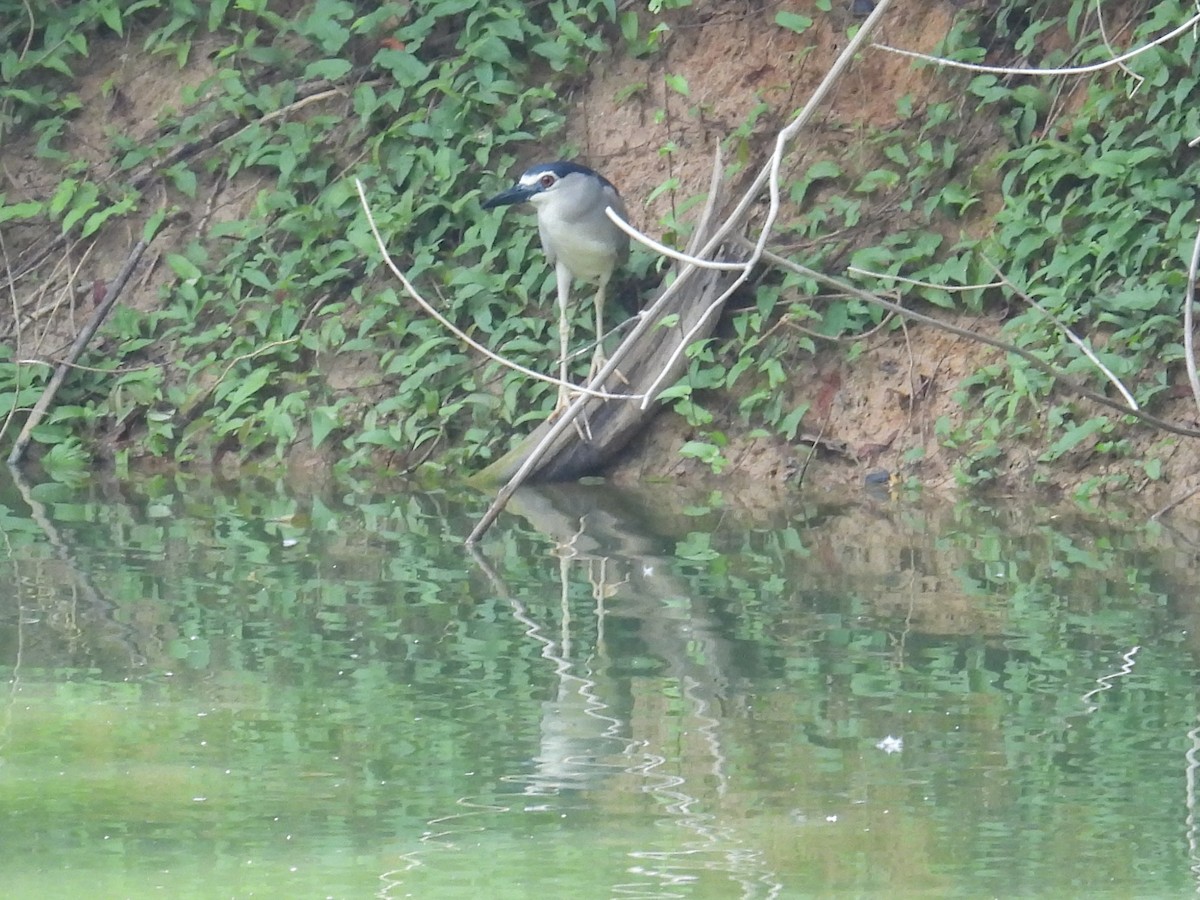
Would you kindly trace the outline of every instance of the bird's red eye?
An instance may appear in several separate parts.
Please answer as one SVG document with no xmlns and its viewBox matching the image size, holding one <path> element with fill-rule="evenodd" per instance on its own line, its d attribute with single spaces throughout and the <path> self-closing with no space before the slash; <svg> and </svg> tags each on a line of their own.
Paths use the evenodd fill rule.
<svg viewBox="0 0 1200 900">
<path fill-rule="evenodd" d="M 552 174 L 546 173 L 540 179 L 540 183 L 543 188 L 548 188 L 555 183 L 555 178 Z"/>
</svg>

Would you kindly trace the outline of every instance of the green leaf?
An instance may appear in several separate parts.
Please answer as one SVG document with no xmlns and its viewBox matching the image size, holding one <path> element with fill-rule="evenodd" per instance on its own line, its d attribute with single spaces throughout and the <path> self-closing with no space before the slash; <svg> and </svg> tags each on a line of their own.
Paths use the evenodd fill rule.
<svg viewBox="0 0 1200 900">
<path fill-rule="evenodd" d="M 636 42 L 639 31 L 639 21 L 637 13 L 631 10 L 620 13 L 619 21 L 621 33 L 625 41 L 630 44 Z"/>
<path fill-rule="evenodd" d="M 700 562 L 709 561 L 717 558 L 720 554 L 711 547 L 711 535 L 706 532 L 691 532 L 681 541 L 677 542 L 675 552 L 677 556 L 683 559 Z"/>
<path fill-rule="evenodd" d="M 337 58 L 328 58 L 311 62 L 306 68 L 303 76 L 304 80 L 323 79 L 331 81 L 338 81 L 353 69 L 352 63 L 348 60 Z"/>
<path fill-rule="evenodd" d="M 224 397 L 229 412 L 235 411 L 261 389 L 265 386 L 268 380 L 275 372 L 275 367 L 271 365 L 263 365 L 252 369 L 250 373 L 239 381 L 235 379 L 227 379 L 232 389 Z"/>
<path fill-rule="evenodd" d="M 33 218 L 42 214 L 45 206 L 40 202 L 34 201 L 27 201 L 10 205 L 0 206 L 0 223 L 17 219 L 26 219 Z"/>
<path fill-rule="evenodd" d="M 668 87 L 684 97 L 690 96 L 690 89 L 687 80 L 683 76 L 675 74 L 668 73 L 664 75 L 664 81 Z"/>
<path fill-rule="evenodd" d="M 176 188 L 178 190 L 190 199 L 195 199 L 197 188 L 197 179 L 195 173 L 185 165 L 180 164 L 171 167 L 166 173 Z"/>
<path fill-rule="evenodd" d="M 229 0 L 214 0 L 209 5 L 207 23 L 208 31 L 213 32 L 218 30 L 224 22 L 226 12 L 229 4 Z"/>
<path fill-rule="evenodd" d="M 87 237 L 95 233 L 108 219 L 118 216 L 124 215 L 133 209 L 135 202 L 135 196 L 130 194 L 117 203 L 98 210 L 87 218 L 81 230 L 81 237 Z"/>
<path fill-rule="evenodd" d="M 556 42 L 544 41 L 533 44 L 532 51 L 548 61 L 553 69 L 557 71 L 564 69 L 572 57 L 566 45 Z"/>
<path fill-rule="evenodd" d="M 774 20 L 777 25 L 797 33 L 803 33 L 809 29 L 814 23 L 811 18 L 785 10 L 781 10 L 777 12 Z"/>
<path fill-rule="evenodd" d="M 312 433 L 312 443 L 313 449 L 317 449 L 334 429 L 338 427 L 340 423 L 335 413 L 334 407 L 324 406 L 314 408 L 310 415 L 310 425 Z"/>
<path fill-rule="evenodd" d="M 201 278 L 202 274 L 201 270 L 194 264 L 184 256 L 177 254 L 167 254 L 165 258 L 168 265 L 180 279 L 186 282 L 193 282 L 197 281 Z"/>
<path fill-rule="evenodd" d="M 123 36 L 123 24 L 121 15 L 121 11 L 117 3 L 111 2 L 103 5 L 99 8 L 99 12 L 105 24 L 118 35 Z"/>
<path fill-rule="evenodd" d="M 418 85 L 429 76 L 429 67 L 418 59 L 411 53 L 405 50 L 386 48 L 375 54 L 374 63 L 389 72 L 399 87 L 412 87 Z"/>
<path fill-rule="evenodd" d="M 98 188 L 92 182 L 84 182 L 78 191 L 72 199 L 72 207 L 63 218 L 62 227 L 63 233 L 67 232 L 85 216 L 90 214 L 98 204 L 97 200 L 99 193 Z"/>
<path fill-rule="evenodd" d="M 1082 442 L 1107 426 L 1109 421 L 1103 417 L 1095 417 L 1081 424 L 1072 425 L 1064 433 L 1040 458 L 1041 461 L 1048 462 L 1054 460 L 1078 446 Z"/>
<path fill-rule="evenodd" d="M 143 227 L 142 239 L 148 243 L 153 240 L 166 217 L 167 212 L 165 208 L 160 208 L 152 214 Z"/>
<path fill-rule="evenodd" d="M 50 215 L 56 218 L 62 214 L 71 200 L 80 182 L 72 178 L 68 178 L 59 183 L 54 195 L 50 201 L 48 209 Z"/>
<path fill-rule="evenodd" d="M 798 428 L 802 420 L 810 408 L 810 404 L 805 403 L 798 406 L 781 421 L 777 427 L 780 434 L 784 436 L 786 440 L 790 441 L 794 440 Z"/>
</svg>

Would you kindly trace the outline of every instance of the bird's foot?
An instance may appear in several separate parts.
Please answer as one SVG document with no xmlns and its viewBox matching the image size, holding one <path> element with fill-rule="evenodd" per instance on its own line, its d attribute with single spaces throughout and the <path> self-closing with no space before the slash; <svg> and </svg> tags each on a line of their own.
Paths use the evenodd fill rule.
<svg viewBox="0 0 1200 900">
<path fill-rule="evenodd" d="M 593 381 L 602 368 L 607 364 L 608 360 L 606 356 L 599 348 L 593 357 L 588 377 L 589 382 Z M 624 386 L 629 387 L 631 383 L 618 368 L 610 374 L 622 383 Z"/>
<path fill-rule="evenodd" d="M 561 385 L 560 387 L 557 402 L 547 421 L 554 421 L 569 407 L 578 394 Z M 586 412 L 581 412 L 572 423 L 580 440 L 589 444 L 594 438 Z"/>
<path fill-rule="evenodd" d="M 564 412 L 571 404 L 573 397 L 571 390 L 566 385 L 559 385 L 557 398 L 555 406 L 550 415 L 550 420 L 554 420 Z"/>
<path fill-rule="evenodd" d="M 598 346 L 593 356 L 589 370 L 588 377 L 589 383 L 593 380 L 607 362 L 607 358 L 601 346 Z"/>
</svg>

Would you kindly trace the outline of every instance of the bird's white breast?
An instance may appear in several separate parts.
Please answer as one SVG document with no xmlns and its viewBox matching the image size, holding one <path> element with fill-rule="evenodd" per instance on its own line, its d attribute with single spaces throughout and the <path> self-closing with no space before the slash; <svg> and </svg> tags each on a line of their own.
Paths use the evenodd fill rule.
<svg viewBox="0 0 1200 900">
<path fill-rule="evenodd" d="M 553 210 L 539 210 L 539 229 L 545 249 L 553 262 L 562 262 L 576 278 L 592 280 L 611 272 L 617 261 L 611 241 L 589 238 L 589 231 L 598 227 L 607 235 L 617 228 L 606 220 L 602 223 L 592 223 L 591 228 L 583 228 L 579 222 L 575 222 L 556 216 Z"/>
</svg>

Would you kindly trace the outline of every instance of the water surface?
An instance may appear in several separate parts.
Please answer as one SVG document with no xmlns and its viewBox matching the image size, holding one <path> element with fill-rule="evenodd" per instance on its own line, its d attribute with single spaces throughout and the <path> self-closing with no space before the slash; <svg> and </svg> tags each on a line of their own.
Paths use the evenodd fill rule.
<svg viewBox="0 0 1200 900">
<path fill-rule="evenodd" d="M 1195 810 L 1198 528 L 1125 524 L 1008 501 L 947 505 L 866 495 L 819 503 L 796 495 L 771 508 L 743 509 L 731 498 L 659 487 L 631 493 L 599 485 L 522 492 L 473 555 L 461 543 L 489 498 L 452 492 L 310 493 L 270 485 L 202 486 L 157 479 L 122 487 L 5 486 L 0 492 L 0 661 L 6 687 L 0 706 L 0 867 L 5 897 L 504 897 L 1177 896 L 1200 889 Z"/>
</svg>

